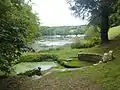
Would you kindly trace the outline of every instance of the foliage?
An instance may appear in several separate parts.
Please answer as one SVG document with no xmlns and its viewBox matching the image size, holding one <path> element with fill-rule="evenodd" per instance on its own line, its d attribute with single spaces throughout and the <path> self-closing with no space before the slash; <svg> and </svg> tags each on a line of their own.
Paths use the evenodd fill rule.
<svg viewBox="0 0 120 90">
<path fill-rule="evenodd" d="M 35 69 L 31 70 L 30 70 L 23 73 L 19 73 L 18 75 L 22 75 L 23 77 L 23 75 L 28 76 L 30 77 L 34 75 L 38 75 L 38 76 L 42 75 L 41 70 Z"/>
<path fill-rule="evenodd" d="M 71 47 L 72 49 L 77 48 L 77 49 L 84 48 L 89 48 L 93 47 L 99 43 L 97 42 L 96 41 L 95 39 L 92 40 L 84 40 L 82 42 L 82 40 L 78 42 L 76 42 L 72 44 L 71 43 Z M 95 40 L 94 42 L 93 40 L 94 40 Z"/>
<path fill-rule="evenodd" d="M 89 26 L 85 29 L 87 29 L 85 33 L 85 39 L 90 39 L 94 37 L 99 38 L 100 38 L 100 31 L 98 27 L 96 26 L 91 26 L 93 25 Z"/>
<path fill-rule="evenodd" d="M 30 6 L 24 3 L 23 0 L 17 0 L 19 1 L 13 0 L 6 0 L 2 1 L 0 0 L 0 10 L 1 8 L 0 14 L 0 32 L 0 53 L 0 70 L 4 72 L 6 73 L 4 74 L 11 73 L 9 72 L 13 69 L 11 67 L 15 64 L 17 60 L 20 55 L 20 48 L 24 47 L 25 44 L 28 38 L 31 38 L 27 36 L 31 34 L 34 33 L 30 31 L 36 28 L 31 28 L 31 25 L 33 25 L 33 27 L 36 27 L 37 24 L 34 25 L 33 23 L 37 23 L 36 16 L 35 14 L 31 12 L 30 7 Z"/>
<path fill-rule="evenodd" d="M 83 25 L 81 26 L 65 26 L 51 27 L 47 27 L 43 26 L 39 28 L 41 29 L 38 31 L 43 35 L 73 35 L 84 34 L 85 32 L 85 27 L 87 26 Z"/>
<path fill-rule="evenodd" d="M 40 56 L 40 60 L 43 61 L 57 61 L 58 59 L 59 58 L 55 55 L 51 55 L 53 54 L 49 55 L 51 54 L 44 54 Z"/>
<path fill-rule="evenodd" d="M 114 7 L 114 11 L 110 17 L 110 26 L 113 27 L 120 25 L 120 1 L 118 0 L 118 2 L 116 6 Z"/>
<path fill-rule="evenodd" d="M 56 55 L 52 54 L 36 53 L 23 53 L 20 57 L 18 63 L 23 62 L 36 62 L 49 61 L 57 61 L 58 59 L 58 57 Z"/>
<path fill-rule="evenodd" d="M 105 13 L 104 14 L 108 14 L 108 15 L 114 11 L 111 10 L 114 10 L 113 7 L 114 6 L 116 5 L 118 0 L 108 0 L 104 1 L 100 0 L 67 0 L 71 7 L 70 8 L 74 11 L 74 15 L 80 17 L 82 17 L 84 19 L 86 16 L 89 17 L 90 22 L 93 23 L 95 19 L 96 21 L 97 17 L 100 17 L 103 13 L 104 10 Z"/>
<path fill-rule="evenodd" d="M 27 30 L 25 30 L 25 25 L 24 27 L 25 23 L 23 26 L 24 21 L 23 23 L 22 19 L 20 23 L 20 18 L 19 20 L 17 16 L 15 20 L 14 18 L 14 14 L 11 12 L 11 8 L 13 10 L 13 7 L 12 7 L 6 11 L 5 10 L 4 14 L 0 15 L 1 16 L 0 23 L 1 23 L 0 26 L 0 31 L 1 29 L 0 36 L 0 53 L 1 51 L 0 56 L 0 70 L 3 71 L 7 72 L 8 74 L 11 70 L 11 67 L 14 62 L 15 58 L 16 60 L 18 55 L 19 57 L 19 47 L 23 46 L 23 36 L 25 33 L 23 32 Z M 18 9 L 15 7 L 14 7 L 14 8 Z"/>
<path fill-rule="evenodd" d="M 94 46 L 98 44 L 99 44 L 101 39 L 100 38 L 100 31 L 98 27 L 96 26 L 89 26 L 87 31 L 85 33 L 85 39 L 91 42 L 93 45 Z"/>
<path fill-rule="evenodd" d="M 89 48 L 94 46 L 100 43 L 100 32 L 98 27 L 97 26 L 93 26 L 91 25 L 85 28 L 86 29 L 85 36 L 83 40 L 81 39 L 74 39 L 74 42 L 71 46 L 71 48 Z"/>
<path fill-rule="evenodd" d="M 89 18 L 90 24 L 99 25 L 101 32 L 101 43 L 105 43 L 109 41 L 108 39 L 108 35 L 109 25 L 110 24 L 109 21 L 109 17 L 113 12 L 115 9 L 113 8 L 118 6 L 117 4 L 119 0 L 104 0 L 106 1 L 102 0 L 67 0 L 70 5 L 71 10 L 73 10 L 75 16 L 82 17 L 84 19 L 86 16 L 88 20 Z M 116 11 L 115 12 L 116 14 Z"/>
<path fill-rule="evenodd" d="M 104 1 L 100 0 L 67 0 L 71 7 L 71 8 L 74 12 L 75 16 L 77 16 L 81 17 L 81 15 L 84 19 L 85 17 L 86 16 L 93 17 L 93 15 L 95 19 L 96 15 L 98 17 L 102 14 L 104 14 L 102 12 L 104 8 L 105 13 L 110 14 L 112 12 L 112 8 L 115 4 L 116 6 L 117 0 L 108 0 Z"/>
<path fill-rule="evenodd" d="M 90 48 L 95 46 L 99 44 L 100 44 L 100 38 L 96 37 L 88 37 L 86 36 L 87 39 L 76 39 L 75 38 L 74 43 L 71 44 L 71 48 L 73 49 L 76 48 L 78 49 L 83 48 Z"/>
</svg>

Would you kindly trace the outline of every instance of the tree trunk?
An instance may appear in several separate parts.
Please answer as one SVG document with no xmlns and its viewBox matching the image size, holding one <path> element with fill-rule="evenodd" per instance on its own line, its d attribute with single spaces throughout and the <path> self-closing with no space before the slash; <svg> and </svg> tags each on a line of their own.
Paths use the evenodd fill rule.
<svg viewBox="0 0 120 90">
<path fill-rule="evenodd" d="M 101 15 L 101 43 L 107 43 L 109 41 L 108 37 L 109 23 L 109 17 L 108 13 L 106 13 L 103 9 L 103 11 Z"/>
</svg>

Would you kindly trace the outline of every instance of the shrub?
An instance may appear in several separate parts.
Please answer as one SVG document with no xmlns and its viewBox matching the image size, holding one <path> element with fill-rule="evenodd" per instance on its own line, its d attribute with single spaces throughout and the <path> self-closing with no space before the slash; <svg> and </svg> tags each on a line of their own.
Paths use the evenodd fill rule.
<svg viewBox="0 0 120 90">
<path fill-rule="evenodd" d="M 40 55 L 39 53 L 23 53 L 20 57 L 18 62 L 20 63 L 21 62 L 34 62 L 35 60 L 39 59 Z"/>
<path fill-rule="evenodd" d="M 35 53 L 23 53 L 20 58 L 18 63 L 23 62 L 35 62 L 48 61 L 57 61 L 58 57 L 55 55 L 51 54 L 47 54 Z"/>
<path fill-rule="evenodd" d="M 91 37 L 90 42 L 91 42 L 95 45 L 99 44 L 100 42 L 100 38 L 98 37 Z"/>
<path fill-rule="evenodd" d="M 84 39 L 80 40 L 82 39 L 75 39 L 75 44 L 74 42 L 71 46 L 71 48 L 89 48 L 94 46 L 100 43 L 100 37 L 99 30 L 97 26 L 90 26 L 86 32 L 85 35 Z"/>
<path fill-rule="evenodd" d="M 90 38 L 94 37 L 100 38 L 100 29 L 96 26 L 89 26 L 87 31 L 85 33 L 85 39 L 92 39 Z"/>
<path fill-rule="evenodd" d="M 71 44 L 71 48 L 73 49 L 74 48 L 80 49 L 78 48 L 89 48 L 94 46 L 93 43 L 91 43 L 87 41 L 86 43 L 81 43 L 83 44 L 79 43 L 75 43 Z"/>
<path fill-rule="evenodd" d="M 96 37 L 92 37 L 92 38 L 85 40 L 86 39 L 82 40 L 77 40 L 75 43 L 71 44 L 71 48 L 79 48 L 77 49 L 82 48 L 89 48 L 93 47 L 98 44 L 100 43 L 100 38 Z"/>
<path fill-rule="evenodd" d="M 38 76 L 42 75 L 41 70 L 35 69 L 27 71 L 24 73 L 20 73 L 17 75 L 23 75 L 31 77 L 31 76 L 36 75 L 40 75 Z"/>
<path fill-rule="evenodd" d="M 58 57 L 56 55 L 48 54 L 44 54 L 40 56 L 39 60 L 42 61 L 57 61 Z"/>
</svg>

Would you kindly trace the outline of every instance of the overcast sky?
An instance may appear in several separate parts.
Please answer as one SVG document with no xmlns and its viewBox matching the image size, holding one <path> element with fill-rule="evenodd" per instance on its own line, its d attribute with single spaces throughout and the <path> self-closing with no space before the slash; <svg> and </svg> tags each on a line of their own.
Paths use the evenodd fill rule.
<svg viewBox="0 0 120 90">
<path fill-rule="evenodd" d="M 67 3 L 66 5 L 66 0 L 33 0 L 31 1 L 35 4 L 31 5 L 33 6 L 33 10 L 38 13 L 41 21 L 39 22 L 43 23 L 40 25 L 49 26 L 64 26 L 68 25 L 66 26 L 77 25 L 81 25 L 86 24 L 86 21 L 81 20 L 78 18 L 76 18 L 72 15 L 70 9 L 69 11 L 69 7 Z"/>
</svg>

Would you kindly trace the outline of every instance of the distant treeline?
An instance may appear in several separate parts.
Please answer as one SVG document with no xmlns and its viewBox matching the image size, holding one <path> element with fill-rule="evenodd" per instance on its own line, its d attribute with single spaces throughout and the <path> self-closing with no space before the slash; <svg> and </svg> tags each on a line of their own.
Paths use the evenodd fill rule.
<svg viewBox="0 0 120 90">
<path fill-rule="evenodd" d="M 40 27 L 39 34 L 46 35 L 73 35 L 84 34 L 86 31 L 86 27 L 88 26 L 84 25 L 80 25 L 82 26 L 56 26 L 52 27 L 42 26 Z"/>
</svg>

